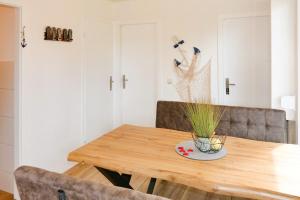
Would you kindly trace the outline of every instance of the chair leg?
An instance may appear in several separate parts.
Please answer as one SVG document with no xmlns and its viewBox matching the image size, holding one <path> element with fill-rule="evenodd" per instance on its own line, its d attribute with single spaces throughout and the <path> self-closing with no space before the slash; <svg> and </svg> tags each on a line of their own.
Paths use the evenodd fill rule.
<svg viewBox="0 0 300 200">
<path fill-rule="evenodd" d="M 149 185 L 148 184 L 147 194 L 153 194 L 154 189 L 156 182 L 157 179 L 155 178 L 151 178 Z"/>
</svg>

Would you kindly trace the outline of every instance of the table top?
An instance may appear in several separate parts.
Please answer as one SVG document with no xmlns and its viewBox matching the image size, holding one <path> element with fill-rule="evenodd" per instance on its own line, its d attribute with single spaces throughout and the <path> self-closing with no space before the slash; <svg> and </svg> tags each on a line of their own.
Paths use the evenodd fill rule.
<svg viewBox="0 0 300 200">
<path fill-rule="evenodd" d="M 138 173 L 147 176 L 166 180 L 187 185 L 205 191 L 226 195 L 243 197 L 257 199 L 300 199 L 300 146 L 288 144 L 281 144 L 257 141 L 231 137 L 227 137 L 225 146 L 228 151 L 228 155 L 220 160 L 210 161 L 201 161 L 191 160 L 178 155 L 175 151 L 175 145 L 183 141 L 191 140 L 191 136 L 189 133 L 166 129 L 148 128 L 129 125 L 124 125 L 70 153 L 68 157 L 68 161 L 82 162 L 103 168 L 129 174 Z"/>
</svg>

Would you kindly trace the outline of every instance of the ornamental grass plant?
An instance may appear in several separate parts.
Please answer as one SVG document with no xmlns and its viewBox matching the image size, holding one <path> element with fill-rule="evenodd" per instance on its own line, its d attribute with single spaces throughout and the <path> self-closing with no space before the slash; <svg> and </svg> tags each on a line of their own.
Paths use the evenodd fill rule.
<svg viewBox="0 0 300 200">
<path fill-rule="evenodd" d="M 195 103 L 186 103 L 185 105 L 185 109 L 186 115 L 192 126 L 195 135 L 200 138 L 209 138 L 213 137 L 215 133 L 215 129 L 216 129 L 220 121 L 223 114 L 223 110 L 220 106 L 216 106 L 212 105 L 210 101 L 206 101 L 202 100 L 202 101 L 197 100 Z"/>
</svg>

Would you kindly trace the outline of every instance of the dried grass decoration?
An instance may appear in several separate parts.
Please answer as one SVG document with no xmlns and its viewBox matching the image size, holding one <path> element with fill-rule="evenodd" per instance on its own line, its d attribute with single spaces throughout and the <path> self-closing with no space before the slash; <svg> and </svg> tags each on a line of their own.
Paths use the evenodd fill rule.
<svg viewBox="0 0 300 200">
<path fill-rule="evenodd" d="M 201 100 L 203 101 L 198 100 L 194 103 L 185 103 L 185 109 L 186 115 L 191 124 L 193 129 L 192 136 L 196 146 L 201 152 L 210 153 L 214 153 L 219 152 L 222 148 L 226 140 L 226 136 L 215 135 L 215 131 L 222 117 L 224 110 L 220 106 L 216 106 L 212 105 L 210 101 Z"/>
</svg>

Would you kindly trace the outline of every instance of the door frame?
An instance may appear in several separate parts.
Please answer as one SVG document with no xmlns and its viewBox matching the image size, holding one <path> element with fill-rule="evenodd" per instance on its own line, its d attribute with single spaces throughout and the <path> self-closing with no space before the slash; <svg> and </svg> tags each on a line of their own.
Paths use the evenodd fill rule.
<svg viewBox="0 0 300 200">
<path fill-rule="evenodd" d="M 265 12 L 257 12 L 253 13 L 249 13 L 232 15 L 223 15 L 219 16 L 218 23 L 218 54 L 217 59 L 218 67 L 217 71 L 218 75 L 218 90 L 217 88 L 218 94 L 218 104 L 225 104 L 224 99 L 224 95 L 225 87 L 224 82 L 225 78 L 224 73 L 224 67 L 222 54 L 223 46 L 223 34 L 224 36 L 223 29 L 223 24 L 225 20 L 232 19 L 242 18 L 255 17 L 271 17 L 271 13 Z M 271 107 L 271 93 L 272 91 L 270 89 L 269 94 L 269 104 Z M 271 85 L 271 78 L 270 80 L 270 87 Z"/>
<path fill-rule="evenodd" d="M 121 105 L 122 99 L 122 73 L 120 56 L 121 50 L 121 27 L 125 25 L 133 25 L 148 24 L 152 24 L 156 25 L 156 38 L 157 42 L 156 46 L 157 50 L 156 59 L 157 65 L 155 69 L 156 79 L 156 90 L 157 92 L 156 97 L 157 101 L 161 96 L 162 82 L 162 72 L 163 74 L 161 60 L 160 56 L 162 51 L 160 46 L 161 42 L 161 23 L 156 20 L 146 20 L 144 21 L 114 21 L 113 24 L 113 77 L 114 81 L 113 90 L 113 127 L 115 128 L 121 125 L 122 121 L 122 103 Z"/>
<path fill-rule="evenodd" d="M 0 5 L 11 7 L 15 9 L 16 9 L 17 19 L 17 32 L 15 46 L 16 44 L 16 56 L 15 58 L 16 60 L 14 68 L 14 87 L 15 85 L 14 91 L 15 89 L 14 96 L 14 128 L 14 167 L 15 169 L 19 167 L 22 163 L 22 48 L 20 44 L 21 42 L 20 32 L 21 32 L 23 24 L 22 10 L 23 8 L 21 4 L 17 4 L 9 3 L 5 2 L 5 0 L 0 0 Z M 14 194 L 14 198 L 18 200 L 16 184 L 13 185 Z"/>
<path fill-rule="evenodd" d="M 297 74 L 296 83 L 297 81 L 296 90 L 297 90 L 296 93 L 296 139 L 298 146 L 300 143 L 300 106 L 300 4 L 298 1 L 297 4 L 297 26 L 298 24 L 297 31 L 297 51 L 298 51 L 297 54 Z"/>
</svg>

